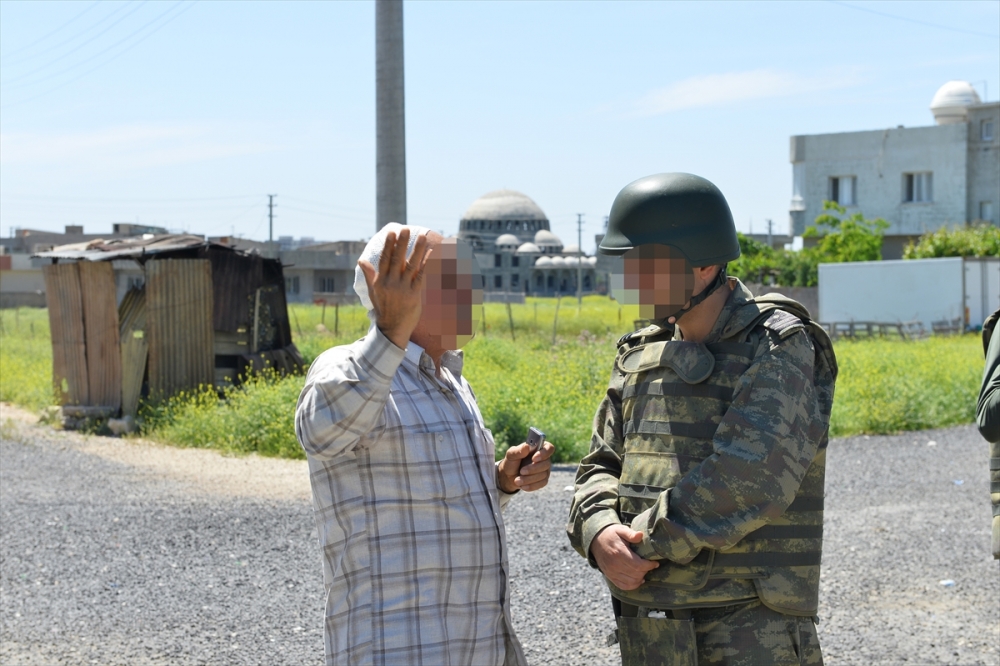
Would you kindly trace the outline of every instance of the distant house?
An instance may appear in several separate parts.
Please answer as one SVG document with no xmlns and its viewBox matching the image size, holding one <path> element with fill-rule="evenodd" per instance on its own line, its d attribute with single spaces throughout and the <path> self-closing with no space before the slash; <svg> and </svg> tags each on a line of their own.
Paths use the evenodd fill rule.
<svg viewBox="0 0 1000 666">
<path fill-rule="evenodd" d="M 952 80 L 937 91 L 930 105 L 937 125 L 911 128 L 900 127 L 868 131 L 792 136 L 790 142 L 790 158 L 793 168 L 793 194 L 790 210 L 792 234 L 799 237 L 822 211 L 823 200 L 837 201 L 851 212 L 860 211 L 868 218 L 884 218 L 890 225 L 885 234 L 882 251 L 883 259 L 900 259 L 905 245 L 925 232 L 977 222 L 997 224 L 1000 201 L 1000 102 L 983 103 L 970 83 Z"/>
</svg>

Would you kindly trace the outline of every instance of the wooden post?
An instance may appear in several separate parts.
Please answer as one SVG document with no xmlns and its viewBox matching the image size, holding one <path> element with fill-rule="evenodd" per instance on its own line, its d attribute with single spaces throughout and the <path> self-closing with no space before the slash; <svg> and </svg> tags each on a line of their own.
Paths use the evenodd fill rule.
<svg viewBox="0 0 1000 666">
<path fill-rule="evenodd" d="M 250 347 L 251 353 L 257 353 L 258 349 L 259 331 L 259 320 L 260 298 L 261 289 L 259 287 L 255 293 L 252 334 L 253 336 Z"/>
<path fill-rule="evenodd" d="M 324 298 L 322 305 L 321 323 L 325 326 L 325 317 L 326 301 Z"/>
<path fill-rule="evenodd" d="M 297 318 L 297 313 L 296 315 L 295 309 L 290 303 L 288 308 L 292 315 L 300 338 L 304 337 L 303 336 L 301 328 Z"/>
<path fill-rule="evenodd" d="M 508 301 L 506 304 L 506 308 L 508 316 L 509 323 L 512 341 L 516 341 L 514 329 L 514 325 L 512 315 L 512 311 L 510 302 Z"/>
<path fill-rule="evenodd" d="M 557 304 L 556 308 L 553 322 L 552 339 L 552 344 L 554 347 L 556 340 L 557 327 L 558 321 L 558 317 L 561 301 L 561 293 L 557 298 Z"/>
<path fill-rule="evenodd" d="M 335 303 L 335 331 L 334 329 L 335 336 L 339 334 L 339 301 Z"/>
<path fill-rule="evenodd" d="M 485 338 L 487 332 L 486 311 L 486 306 L 485 308 L 486 303 L 484 302 L 482 305 L 482 332 Z"/>
</svg>

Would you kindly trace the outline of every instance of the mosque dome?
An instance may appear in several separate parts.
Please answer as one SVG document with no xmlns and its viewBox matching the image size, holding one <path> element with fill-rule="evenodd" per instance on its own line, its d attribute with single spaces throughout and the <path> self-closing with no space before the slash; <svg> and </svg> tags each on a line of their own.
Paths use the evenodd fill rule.
<svg viewBox="0 0 1000 666">
<path fill-rule="evenodd" d="M 548 267 L 552 266 L 553 262 L 553 258 L 548 256 L 540 256 L 536 261 L 534 265 L 536 267 Z"/>
<path fill-rule="evenodd" d="M 964 123 L 967 119 L 967 107 L 980 104 L 981 100 L 970 82 L 954 80 L 946 83 L 935 93 L 930 106 L 932 112 L 938 125 Z"/>
<path fill-rule="evenodd" d="M 562 246 L 562 242 L 555 234 L 548 230 L 544 229 L 539 229 L 534 236 L 534 243 L 541 248 L 557 246 L 561 248 Z"/>
<path fill-rule="evenodd" d="M 495 244 L 498 249 L 504 248 L 515 249 L 521 244 L 520 240 L 514 235 L 509 233 L 505 233 L 496 238 Z"/>
<path fill-rule="evenodd" d="M 504 220 L 532 220 L 547 221 L 545 214 L 539 206 L 529 197 L 517 191 L 503 189 L 487 193 L 472 203 L 463 215 L 461 220 L 489 220 L 493 221 Z"/>
<path fill-rule="evenodd" d="M 540 253 L 539 247 L 532 242 L 525 242 L 517 248 L 516 253 L 519 254 L 536 254 Z"/>
<path fill-rule="evenodd" d="M 563 247 L 562 254 L 565 255 L 569 255 L 576 256 L 579 252 L 579 247 L 576 243 Z"/>
<path fill-rule="evenodd" d="M 552 256 L 551 259 L 551 266 L 565 266 L 566 264 L 565 259 L 560 256 Z"/>
</svg>

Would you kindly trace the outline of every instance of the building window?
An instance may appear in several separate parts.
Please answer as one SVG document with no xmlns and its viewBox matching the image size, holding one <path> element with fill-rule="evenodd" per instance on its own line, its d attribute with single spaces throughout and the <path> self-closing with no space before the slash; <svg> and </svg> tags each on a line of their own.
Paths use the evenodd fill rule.
<svg viewBox="0 0 1000 666">
<path fill-rule="evenodd" d="M 494 278 L 494 287 L 500 290 L 503 286 L 503 279 L 502 275 L 495 275 Z"/>
<path fill-rule="evenodd" d="M 502 255 L 500 254 L 495 254 L 494 257 L 494 267 L 502 267 Z"/>
<path fill-rule="evenodd" d="M 519 275 L 517 274 L 512 274 L 510 277 L 511 288 L 515 288 L 519 287 Z"/>
<path fill-rule="evenodd" d="M 335 281 L 333 277 L 321 277 L 317 279 L 317 291 L 325 293 L 331 293 L 336 291 L 335 285 Z"/>
<path fill-rule="evenodd" d="M 993 222 L 993 201 L 981 201 L 979 205 L 979 220 Z"/>
<path fill-rule="evenodd" d="M 843 206 L 851 206 L 856 205 L 856 177 L 852 176 L 845 176 L 841 177 L 831 177 L 829 180 L 829 200 L 837 203 Z"/>
<path fill-rule="evenodd" d="M 992 120 L 982 120 L 981 123 L 981 141 L 992 141 L 994 138 L 994 124 Z"/>
<path fill-rule="evenodd" d="M 908 203 L 925 202 L 929 202 L 933 201 L 932 190 L 932 172 L 921 172 L 919 173 L 910 173 L 904 174 L 904 184 L 903 201 Z"/>
<path fill-rule="evenodd" d="M 286 289 L 286 294 L 299 294 L 300 290 L 300 280 L 299 276 L 295 276 L 291 277 L 285 277 Z"/>
<path fill-rule="evenodd" d="M 514 267 L 519 267 L 519 257 L 515 255 L 516 256 L 512 256 L 511 261 L 511 266 Z"/>
</svg>

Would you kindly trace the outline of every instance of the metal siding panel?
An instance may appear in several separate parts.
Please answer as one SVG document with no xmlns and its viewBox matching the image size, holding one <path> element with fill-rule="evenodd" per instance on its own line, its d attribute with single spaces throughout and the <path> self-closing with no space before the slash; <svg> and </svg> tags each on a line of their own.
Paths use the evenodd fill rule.
<svg viewBox="0 0 1000 666">
<path fill-rule="evenodd" d="M 53 354 L 53 380 L 55 391 L 61 405 L 80 404 L 89 404 L 89 391 L 87 374 L 86 351 L 82 301 L 78 268 L 75 263 L 48 265 L 42 267 L 46 286 L 46 298 L 49 316 Z M 62 389 L 65 380 L 66 390 Z"/>
<path fill-rule="evenodd" d="M 121 360 L 119 344 L 119 327 L 113 271 L 111 262 L 80 262 L 78 266 L 83 309 L 84 328 L 87 351 L 87 372 L 89 387 L 89 405 L 111 407 L 116 413 L 121 403 Z"/>
<path fill-rule="evenodd" d="M 265 260 L 257 255 L 247 255 L 212 247 L 208 249 L 207 255 L 212 264 L 213 292 L 214 292 L 213 319 L 214 330 L 235 333 L 239 328 L 247 326 L 251 320 L 252 297 L 255 291 L 263 282 L 263 267 Z"/>
<path fill-rule="evenodd" d="M 213 326 L 213 291 L 211 262 L 204 259 L 162 259 L 148 262 L 146 266 L 147 280 L 147 327 L 149 347 L 149 373 L 150 395 L 165 397 L 180 391 L 214 383 Z"/>
<path fill-rule="evenodd" d="M 145 372 L 148 352 L 148 341 L 145 335 L 146 323 L 145 288 L 133 288 L 128 291 L 119 308 L 121 347 L 122 385 L 122 414 L 136 416 Z"/>
</svg>

